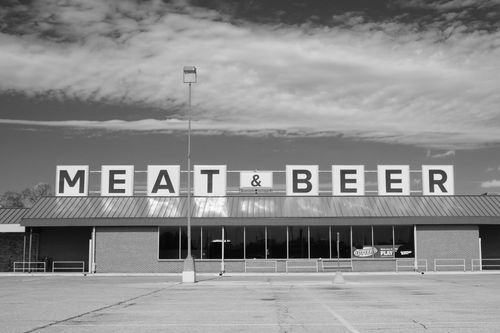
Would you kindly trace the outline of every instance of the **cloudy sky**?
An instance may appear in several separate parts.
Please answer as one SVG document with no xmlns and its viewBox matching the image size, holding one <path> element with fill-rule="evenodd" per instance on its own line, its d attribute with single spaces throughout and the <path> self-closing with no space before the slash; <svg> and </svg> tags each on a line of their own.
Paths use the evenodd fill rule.
<svg viewBox="0 0 500 333">
<path fill-rule="evenodd" d="M 182 83 L 182 66 L 193 65 L 198 69 L 198 82 L 193 88 L 193 161 L 197 164 L 227 164 L 229 169 L 284 170 L 286 164 L 319 164 L 321 170 L 328 170 L 331 164 L 361 164 L 373 171 L 378 164 L 409 164 L 412 170 L 419 170 L 422 164 L 454 164 L 457 194 L 500 192 L 500 0 L 392 0 L 384 1 L 362 0 L 191 0 L 163 1 L 91 0 L 2 0 L 0 12 L 0 191 L 17 190 L 42 182 L 53 184 L 57 164 L 86 164 L 96 171 L 104 164 L 132 164 L 142 171 L 149 164 L 185 164 L 187 86 Z M 419 190 L 419 178 L 412 179 L 412 190 Z M 327 190 L 329 180 L 322 180 Z"/>
</svg>

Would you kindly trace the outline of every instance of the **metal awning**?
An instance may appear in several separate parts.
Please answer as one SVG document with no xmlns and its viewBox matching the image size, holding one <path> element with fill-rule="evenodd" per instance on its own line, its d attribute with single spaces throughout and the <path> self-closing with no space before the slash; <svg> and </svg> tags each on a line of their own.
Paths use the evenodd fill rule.
<svg viewBox="0 0 500 333">
<path fill-rule="evenodd" d="M 27 213 L 29 209 L 25 208 L 0 208 L 0 224 L 19 224 L 22 217 Z"/>
<path fill-rule="evenodd" d="M 325 196 L 307 197 L 277 196 L 243 196 L 221 197 L 192 197 L 192 219 L 213 219 L 228 218 L 232 219 L 305 218 L 432 218 L 476 217 L 500 218 L 500 196 L 482 196 L 463 195 L 459 196 L 368 196 L 346 197 Z M 62 221 L 94 220 L 105 221 L 118 220 L 125 221 L 138 220 L 149 220 L 152 225 L 151 219 L 182 219 L 186 217 L 187 197 L 138 197 L 43 197 L 26 214 L 22 220 L 21 225 L 42 225 L 39 221 L 58 220 L 54 225 L 61 225 Z"/>
</svg>

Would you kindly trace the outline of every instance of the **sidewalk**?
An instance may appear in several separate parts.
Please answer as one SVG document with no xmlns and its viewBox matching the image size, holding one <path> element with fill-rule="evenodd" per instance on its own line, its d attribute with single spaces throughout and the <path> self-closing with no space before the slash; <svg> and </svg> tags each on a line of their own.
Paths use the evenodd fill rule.
<svg viewBox="0 0 500 333">
<path fill-rule="evenodd" d="M 99 273 L 63 272 L 34 272 L 30 273 L 24 272 L 0 272 L 0 277 L 17 276 L 81 276 L 94 277 L 98 276 L 102 277 L 106 276 L 111 277 L 129 276 L 134 277 L 157 277 L 161 276 L 172 277 L 181 277 L 181 273 Z M 484 270 L 482 271 L 446 271 L 406 272 L 341 272 L 345 276 L 394 276 L 433 275 L 500 275 L 500 270 Z M 283 272 L 275 273 L 248 273 L 230 272 L 226 273 L 222 276 L 262 277 L 309 276 L 333 276 L 337 273 L 333 271 L 331 272 L 297 272 L 287 273 Z M 219 276 L 219 273 L 197 273 L 196 276 Z"/>
</svg>

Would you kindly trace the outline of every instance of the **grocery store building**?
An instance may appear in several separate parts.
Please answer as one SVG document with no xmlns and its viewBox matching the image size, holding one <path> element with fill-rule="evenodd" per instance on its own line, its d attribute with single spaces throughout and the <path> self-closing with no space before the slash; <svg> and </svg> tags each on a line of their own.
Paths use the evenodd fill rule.
<svg viewBox="0 0 500 333">
<path fill-rule="evenodd" d="M 221 196 L 215 195 L 200 195 L 195 191 L 191 206 L 192 252 L 198 272 L 219 272 L 222 268 L 227 272 L 310 272 L 333 271 L 339 268 L 350 271 L 407 271 L 444 270 L 463 271 L 500 268 L 500 230 L 500 196 L 488 195 L 352 195 L 284 195 L 271 192 L 251 194 L 243 192 Z M 23 243 L 15 261 L 25 270 L 27 261 L 30 266 L 45 271 L 73 269 L 101 273 L 181 273 L 187 250 L 187 199 L 186 195 L 156 196 L 139 195 L 103 196 L 66 196 L 58 194 L 52 197 L 43 197 L 31 209 L 19 211 L 18 231 L 9 233 L 0 231 L 0 237 L 17 234 L 18 241 Z M 76 181 L 66 181 L 75 188 L 79 186 Z M 204 186 L 217 190 L 215 182 Z M 75 180 L 76 173 L 69 173 L 69 178 Z"/>
</svg>

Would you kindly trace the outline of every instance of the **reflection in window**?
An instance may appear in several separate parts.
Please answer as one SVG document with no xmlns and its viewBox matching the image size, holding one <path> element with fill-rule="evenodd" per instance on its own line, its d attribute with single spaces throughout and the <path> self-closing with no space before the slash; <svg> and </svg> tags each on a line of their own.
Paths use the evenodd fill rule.
<svg viewBox="0 0 500 333">
<path fill-rule="evenodd" d="M 289 237 L 289 258 L 308 258 L 308 226 L 294 226 L 292 227 L 288 227 Z"/>
<path fill-rule="evenodd" d="M 226 241 L 224 247 L 224 254 L 225 258 L 230 259 L 242 259 L 244 256 L 244 226 L 232 226 L 230 227 L 224 227 L 224 232 L 225 230 L 224 236 Z"/>
<path fill-rule="evenodd" d="M 380 245 L 391 245 L 392 247 L 393 241 L 392 226 L 374 226 L 373 229 L 374 244 L 375 246 Z"/>
<path fill-rule="evenodd" d="M 332 252 L 332 258 L 337 258 L 337 233 L 339 237 L 339 254 L 340 252 L 339 258 L 351 258 L 351 254 L 350 227 L 348 226 L 332 226 L 331 232 Z"/>
<path fill-rule="evenodd" d="M 386 258 L 390 258 L 394 257 L 393 240 L 393 230 L 392 226 L 374 226 L 373 229 L 374 246 L 377 248 L 377 252 L 375 253 L 375 257 Z"/>
<path fill-rule="evenodd" d="M 201 259 L 201 227 L 197 226 L 191 226 L 191 251 L 193 259 Z M 187 254 L 187 227 L 182 227 L 181 252 L 181 259 L 186 258 Z"/>
<path fill-rule="evenodd" d="M 265 258 L 265 226 L 247 226 L 245 229 L 246 254 L 246 258 L 252 259 L 253 258 L 261 259 Z"/>
<path fill-rule="evenodd" d="M 351 240 L 351 226 L 331 226 L 331 235 L 328 226 L 309 226 L 310 236 L 308 240 L 308 226 L 294 226 L 288 227 L 289 245 L 289 258 L 322 258 L 337 258 L 337 232 L 339 237 L 340 258 L 344 258 L 403 257 L 414 258 L 414 226 L 394 226 L 394 235 L 392 226 L 352 226 L 352 243 Z M 266 258 L 265 226 L 230 226 L 225 228 L 225 258 L 232 259 L 243 259 L 246 252 L 246 258 Z M 221 259 L 222 227 L 218 226 L 192 227 L 192 256 L 196 259 Z M 175 226 L 159 227 L 159 259 L 184 259 L 187 254 L 187 228 Z M 269 226 L 267 230 L 267 259 L 287 258 L 287 226 Z M 179 229 L 181 233 L 181 241 L 179 245 Z M 372 231 L 373 229 L 373 243 L 372 245 Z"/>
<path fill-rule="evenodd" d="M 361 249 L 366 246 L 372 246 L 372 233 L 371 226 L 353 226 L 352 229 L 352 238 L 353 246 L 357 249 Z"/>
<path fill-rule="evenodd" d="M 286 230 L 286 226 L 273 226 L 271 227 L 267 227 L 267 258 L 287 258 Z"/>
<path fill-rule="evenodd" d="M 352 249 L 354 258 L 372 258 L 374 254 L 372 246 L 372 226 L 352 226 Z"/>
<path fill-rule="evenodd" d="M 159 231 L 159 259 L 180 259 L 179 254 L 179 227 L 177 226 L 175 227 L 161 227 Z"/>
<path fill-rule="evenodd" d="M 403 257 L 414 258 L 414 230 L 413 226 L 394 226 L 394 236 L 396 252 L 395 257 Z"/>
<path fill-rule="evenodd" d="M 310 226 L 310 254 L 311 258 L 330 258 L 330 248 L 329 241 L 330 243 L 329 234 L 329 226 Z"/>
<path fill-rule="evenodd" d="M 204 226 L 202 231 L 203 235 L 203 240 L 202 259 L 221 259 L 221 252 L 222 228 L 218 226 Z"/>
</svg>

